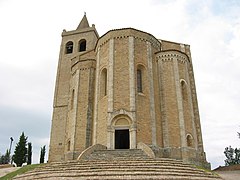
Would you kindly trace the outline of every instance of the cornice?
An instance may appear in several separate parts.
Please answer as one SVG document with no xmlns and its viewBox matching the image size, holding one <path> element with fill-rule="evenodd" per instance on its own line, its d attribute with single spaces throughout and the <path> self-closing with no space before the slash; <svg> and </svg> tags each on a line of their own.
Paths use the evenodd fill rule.
<svg viewBox="0 0 240 180">
<path fill-rule="evenodd" d="M 181 63 L 190 63 L 190 62 L 189 58 L 187 54 L 178 50 L 170 49 L 171 50 L 166 50 L 157 52 L 155 53 L 156 55 L 156 59 L 158 60 L 167 61 L 171 61 L 175 59 L 176 59 Z"/>
</svg>

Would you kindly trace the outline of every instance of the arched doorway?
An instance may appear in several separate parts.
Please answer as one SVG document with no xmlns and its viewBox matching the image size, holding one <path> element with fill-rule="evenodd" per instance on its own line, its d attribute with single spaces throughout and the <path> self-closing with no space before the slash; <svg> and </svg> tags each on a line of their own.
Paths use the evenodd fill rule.
<svg viewBox="0 0 240 180">
<path fill-rule="evenodd" d="M 109 128 L 109 144 L 108 148 L 111 149 L 135 149 L 136 147 L 136 131 L 133 125 L 133 123 L 129 116 L 125 115 L 121 114 L 123 115 L 118 115 L 114 117 Z"/>
<path fill-rule="evenodd" d="M 127 118 L 123 116 L 119 116 L 114 122 L 113 126 L 114 128 L 114 149 L 129 149 L 130 144 L 129 127 L 130 123 L 128 119 Z"/>
</svg>

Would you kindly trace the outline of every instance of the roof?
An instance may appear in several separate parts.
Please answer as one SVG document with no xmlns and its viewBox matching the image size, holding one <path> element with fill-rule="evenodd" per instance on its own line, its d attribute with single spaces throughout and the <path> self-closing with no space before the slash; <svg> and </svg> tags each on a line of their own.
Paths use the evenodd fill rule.
<svg viewBox="0 0 240 180">
<path fill-rule="evenodd" d="M 90 27 L 86 16 L 86 13 L 84 13 L 84 15 L 81 21 L 76 30 L 87 28 L 89 28 Z"/>
</svg>

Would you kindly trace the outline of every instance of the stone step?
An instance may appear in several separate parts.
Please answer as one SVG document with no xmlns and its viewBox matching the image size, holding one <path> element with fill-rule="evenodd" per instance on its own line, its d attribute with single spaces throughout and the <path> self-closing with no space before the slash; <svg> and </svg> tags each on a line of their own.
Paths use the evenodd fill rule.
<svg viewBox="0 0 240 180">
<path fill-rule="evenodd" d="M 174 167 L 182 169 L 196 169 L 186 164 L 173 164 L 154 162 L 145 162 L 132 163 L 127 162 L 117 163 L 108 162 L 110 163 L 105 162 L 107 163 L 88 163 L 82 164 L 84 163 L 78 164 L 75 163 L 71 164 L 63 164 L 58 166 L 54 165 L 55 166 L 50 165 L 48 166 L 44 166 L 38 169 L 42 170 L 45 169 L 56 169 L 54 168 L 61 169 L 67 169 L 68 167 L 79 168 L 86 168 L 95 167 L 104 168 L 113 167 L 117 168 L 124 167 L 130 168 L 135 166 L 140 167 L 147 167 L 164 168 L 170 168 Z"/>
<path fill-rule="evenodd" d="M 148 168 L 165 169 L 173 169 L 171 168 L 189 170 L 195 171 L 199 171 L 200 170 L 190 166 L 174 166 L 170 165 L 154 164 L 155 165 L 139 164 L 132 165 L 125 163 L 127 164 L 107 164 L 103 166 L 95 165 L 87 165 L 89 164 L 83 165 L 78 165 L 76 166 L 74 165 L 62 167 L 57 167 L 57 169 L 65 170 L 72 169 L 94 169 L 98 168 L 99 169 L 116 168 Z M 56 168 L 56 167 L 48 166 L 44 167 L 38 168 L 34 171 L 43 170 L 55 170 Z M 203 171 L 202 169 L 201 171 Z"/>
<path fill-rule="evenodd" d="M 100 180 L 98 179 L 105 180 L 124 180 L 128 179 L 141 180 L 219 180 L 220 178 L 202 177 L 183 176 L 179 176 L 177 177 L 173 175 L 174 176 L 166 175 L 145 175 L 147 176 L 141 175 L 128 175 L 110 176 L 112 175 L 107 176 L 103 176 L 99 177 L 97 174 L 97 176 L 85 177 L 74 176 L 68 177 L 62 177 L 48 176 L 38 177 L 36 178 L 35 176 L 29 177 L 23 177 L 19 179 L 22 180 L 33 180 L 31 179 L 38 180 L 42 179 L 47 180 L 60 180 L 58 179 L 65 180 Z"/>
<path fill-rule="evenodd" d="M 15 178 L 16 179 L 205 179 L 220 179 L 210 172 L 208 172 L 198 169 L 192 165 L 186 164 L 179 160 L 170 159 L 166 158 L 155 158 L 157 159 L 150 158 L 141 150 L 98 150 L 87 156 L 86 160 L 49 163 L 34 170 L 26 173 Z"/>
<path fill-rule="evenodd" d="M 25 177 L 36 176 L 47 174 L 63 174 L 63 172 L 68 174 L 70 175 L 63 175 L 66 176 L 70 176 L 73 174 L 77 174 L 80 176 L 88 176 L 86 175 L 92 176 L 91 172 L 92 173 L 102 173 L 104 172 L 113 174 L 119 172 L 119 174 L 126 174 L 126 172 L 130 172 L 135 175 L 135 174 L 140 172 L 143 173 L 147 173 L 152 172 L 150 173 L 157 174 L 158 171 L 162 174 L 167 175 L 172 175 L 172 173 L 178 174 L 179 176 L 182 175 L 191 174 L 191 176 L 210 177 L 212 176 L 212 174 L 186 165 L 186 167 L 174 166 L 158 165 L 144 165 L 145 164 L 132 166 L 126 163 L 124 164 L 115 164 L 107 166 L 107 164 L 104 166 L 98 166 L 89 164 L 89 163 L 85 165 L 81 163 L 82 166 L 75 166 L 77 162 L 70 163 L 69 161 L 69 165 L 65 165 L 65 168 L 55 167 L 57 166 L 51 167 L 51 164 L 48 165 L 37 170 L 25 174 Z"/>
<path fill-rule="evenodd" d="M 96 165 L 100 166 L 109 165 L 115 165 L 122 164 L 129 165 L 129 166 L 137 164 L 140 165 L 160 165 L 158 164 L 165 165 L 170 165 L 182 167 L 189 167 L 189 164 L 185 164 L 181 162 L 175 161 L 177 162 L 172 161 L 150 160 L 137 160 L 139 161 L 133 160 L 124 160 L 118 161 L 114 160 L 116 161 L 83 161 L 68 163 L 48 164 L 51 165 L 53 167 L 59 167 L 63 166 L 64 167 L 69 164 L 71 164 L 73 166 L 78 166 L 85 165 L 85 166 L 90 164 L 91 165 Z"/>
<path fill-rule="evenodd" d="M 27 174 L 20 176 L 15 179 L 30 179 L 34 177 L 34 179 L 39 178 L 39 179 L 44 178 L 59 178 L 64 179 L 64 178 L 68 179 L 76 177 L 81 178 L 89 179 L 93 179 L 93 177 L 97 177 L 100 179 L 105 179 L 106 177 L 110 177 L 113 179 L 117 179 L 120 177 L 124 178 L 125 177 L 130 177 L 136 179 L 137 176 L 149 178 L 151 179 L 151 176 L 162 178 L 160 177 L 169 177 L 166 179 L 170 179 L 170 177 L 174 177 L 174 179 L 181 178 L 185 177 L 185 179 L 215 179 L 219 178 L 217 176 L 201 174 L 189 174 L 189 172 L 182 173 L 176 172 L 168 172 L 170 171 L 165 172 L 161 172 L 151 171 L 152 170 L 141 172 L 143 171 L 134 171 L 127 169 L 129 170 L 123 171 L 119 170 L 119 171 L 114 170 L 114 171 L 109 170 L 103 171 L 90 171 L 86 172 L 72 171 L 64 172 L 64 173 L 60 171 L 59 172 L 47 173 L 42 172 L 37 174 Z"/>
<path fill-rule="evenodd" d="M 139 159 L 150 158 L 141 150 L 133 149 L 135 150 L 133 150 L 129 149 L 131 150 L 102 150 L 96 151 L 89 155 L 86 159 L 89 160 L 99 160 L 110 159 L 108 160 L 115 159 Z"/>
<path fill-rule="evenodd" d="M 42 174 L 58 174 L 64 172 L 70 175 L 73 174 L 77 173 L 81 176 L 82 175 L 86 175 L 86 174 L 90 175 L 93 173 L 101 173 L 105 172 L 113 174 L 115 173 L 124 174 L 127 172 L 133 174 L 139 173 L 140 172 L 145 174 L 149 173 L 156 174 L 158 173 L 167 175 L 172 174 L 184 175 L 189 174 L 187 175 L 191 174 L 191 176 L 209 177 L 212 174 L 207 174 L 203 172 L 198 171 L 186 170 L 179 170 L 175 169 L 173 170 L 167 169 L 163 169 L 159 170 L 152 168 L 144 168 L 146 169 L 140 168 L 132 168 L 130 171 L 129 168 L 121 169 L 114 169 L 110 168 L 106 169 L 94 169 L 90 168 L 92 169 L 69 169 L 62 171 L 63 170 L 47 171 L 43 171 L 28 173 L 24 175 L 27 176 L 32 176 Z"/>
<path fill-rule="evenodd" d="M 53 166 L 50 164 L 46 166 L 38 168 L 33 172 L 39 172 L 43 171 L 48 172 L 52 171 L 53 172 L 57 171 L 80 170 L 85 170 L 102 169 L 100 170 L 109 169 L 123 169 L 123 170 L 127 169 L 136 168 L 141 169 L 141 171 L 144 171 L 144 167 L 146 169 L 156 169 L 164 171 L 182 171 L 192 171 L 192 173 L 197 172 L 203 171 L 204 170 L 200 170 L 186 164 L 170 165 L 172 164 L 164 164 L 157 162 L 151 162 L 153 163 L 145 162 L 146 163 L 139 162 L 134 164 L 134 163 L 125 162 L 117 163 L 109 163 L 105 162 L 104 164 L 101 163 L 95 164 L 91 162 L 87 162 L 83 163 L 84 162 L 78 163 L 74 162 L 71 164 L 72 163 L 66 164 L 62 164 L 58 166 Z"/>
<path fill-rule="evenodd" d="M 82 170 L 97 169 L 110 169 L 108 168 L 116 169 L 120 169 L 118 168 L 124 169 L 135 168 L 142 169 L 146 168 L 147 169 L 154 168 L 160 170 L 172 170 L 172 168 L 175 168 L 175 170 L 182 170 L 184 167 L 184 170 L 188 170 L 195 171 L 199 172 L 200 171 L 195 169 L 197 168 L 187 167 L 170 166 L 156 165 L 152 166 L 144 165 L 139 165 L 131 166 L 127 164 L 123 165 L 116 165 L 98 166 L 90 166 L 86 165 L 80 166 L 60 167 L 56 170 L 72 170 L 76 169 L 76 170 L 80 169 Z M 47 167 L 45 168 L 40 168 L 34 171 L 44 171 L 42 170 L 49 171 L 53 171 L 56 169 L 52 167 Z"/>
<path fill-rule="evenodd" d="M 110 162 L 117 163 L 125 162 L 132 163 L 140 163 L 138 162 L 145 163 L 153 163 L 151 162 L 158 163 L 162 163 L 179 164 L 185 164 L 180 160 L 165 158 L 158 158 L 152 159 L 154 158 L 151 158 L 147 159 L 133 159 L 129 160 L 124 159 L 120 160 L 111 160 Z M 56 166 L 70 164 L 85 164 L 89 162 L 92 164 L 93 163 L 99 164 L 103 164 L 110 163 L 108 162 L 110 161 L 102 160 L 90 160 L 92 161 L 86 160 L 80 160 L 82 161 L 75 160 L 71 160 L 73 161 L 56 162 L 49 163 L 53 166 Z"/>
<path fill-rule="evenodd" d="M 176 160 L 176 161 L 169 160 L 153 159 L 142 159 L 144 160 L 138 159 L 133 159 L 129 160 L 127 159 L 124 159 L 120 160 L 113 160 L 109 161 L 103 160 L 87 160 L 75 161 L 67 162 L 53 163 L 49 163 L 49 165 L 53 166 L 57 166 L 69 164 L 88 164 L 86 163 L 93 164 L 106 164 L 111 163 L 115 164 L 126 163 L 132 164 L 137 163 L 150 163 L 148 164 L 154 163 L 152 164 L 156 163 L 169 164 L 174 164 L 178 165 L 182 164 L 184 165 L 188 165 L 190 164 L 186 164 L 181 161 Z"/>
<path fill-rule="evenodd" d="M 73 167 L 81 167 L 96 166 L 103 167 L 110 166 L 114 167 L 115 166 L 130 166 L 128 167 L 137 166 L 145 166 L 149 167 L 150 166 L 154 166 L 159 167 L 157 166 L 163 167 L 168 166 L 172 167 L 174 166 L 178 168 L 189 168 L 189 167 L 193 168 L 192 165 L 182 163 L 178 162 L 177 163 L 161 161 L 113 161 L 105 162 L 107 161 L 102 162 L 94 161 L 88 161 L 84 162 L 79 162 L 67 163 L 57 164 L 59 165 L 53 164 L 49 164 L 46 166 L 40 167 L 43 168 L 56 168 L 54 167 L 63 168 L 70 166 Z"/>
</svg>

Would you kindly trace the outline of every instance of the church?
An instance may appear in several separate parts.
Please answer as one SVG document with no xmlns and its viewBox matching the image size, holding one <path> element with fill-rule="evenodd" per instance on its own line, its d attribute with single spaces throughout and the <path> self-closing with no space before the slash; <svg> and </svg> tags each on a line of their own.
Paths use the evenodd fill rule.
<svg viewBox="0 0 240 180">
<path fill-rule="evenodd" d="M 154 153 L 155 157 L 177 159 L 205 167 L 209 166 L 205 156 L 203 145 L 199 113 L 190 46 L 186 44 L 173 42 L 156 38 L 150 33 L 132 28 L 126 28 L 110 30 L 100 37 L 94 25 L 90 26 L 85 13 L 76 30 L 69 31 L 63 30 L 59 58 L 55 89 L 49 155 L 49 162 L 65 161 L 78 159 L 79 155 L 90 147 L 99 144 L 105 146 L 107 150 L 126 149 L 137 149 L 143 146 L 148 148 Z"/>
</svg>

